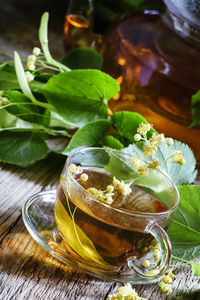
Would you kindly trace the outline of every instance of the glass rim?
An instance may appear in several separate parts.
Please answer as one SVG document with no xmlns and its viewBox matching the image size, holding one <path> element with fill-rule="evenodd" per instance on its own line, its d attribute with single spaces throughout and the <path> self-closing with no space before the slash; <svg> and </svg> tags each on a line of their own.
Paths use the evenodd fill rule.
<svg viewBox="0 0 200 300">
<path fill-rule="evenodd" d="M 135 212 L 117 207 L 109 204 L 100 200 L 90 193 L 76 180 L 75 179 L 68 170 L 70 163 L 69 163 L 73 156 L 75 155 L 81 150 L 89 151 L 90 150 L 97 150 L 106 151 L 105 148 L 97 147 L 80 147 L 80 148 L 73 150 L 69 155 L 67 159 L 65 164 L 67 168 L 67 173 L 75 185 L 83 192 L 89 195 L 91 199 L 101 205 L 101 206 L 109 208 L 111 211 L 115 211 L 121 214 L 124 214 L 129 216 L 154 217 L 163 216 L 173 212 L 178 206 L 180 201 L 180 197 L 179 192 L 176 186 L 168 175 L 164 173 L 161 173 L 163 177 L 165 177 L 172 187 L 175 192 L 176 196 L 176 200 L 174 205 L 170 208 L 163 212 L 154 213 L 140 212 Z"/>
</svg>

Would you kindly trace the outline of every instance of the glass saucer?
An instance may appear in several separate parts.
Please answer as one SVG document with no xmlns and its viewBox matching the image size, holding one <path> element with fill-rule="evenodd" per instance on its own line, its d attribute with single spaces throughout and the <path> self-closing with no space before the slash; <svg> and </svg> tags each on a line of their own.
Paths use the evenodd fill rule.
<svg viewBox="0 0 200 300">
<path fill-rule="evenodd" d="M 79 256 L 74 253 L 72 254 L 70 253 L 65 241 L 57 228 L 54 216 L 54 205 L 56 197 L 56 190 L 49 190 L 32 195 L 25 203 L 22 209 L 22 215 L 24 223 L 28 231 L 38 244 L 51 254 L 62 262 L 71 266 L 72 267 L 104 280 L 124 282 L 129 282 L 135 284 L 148 284 L 153 283 L 159 281 L 157 280 L 148 279 L 142 278 L 138 278 L 138 275 L 132 270 L 127 267 L 122 267 L 118 270 L 111 271 L 98 268 L 96 268 L 88 262 L 82 260 Z"/>
</svg>

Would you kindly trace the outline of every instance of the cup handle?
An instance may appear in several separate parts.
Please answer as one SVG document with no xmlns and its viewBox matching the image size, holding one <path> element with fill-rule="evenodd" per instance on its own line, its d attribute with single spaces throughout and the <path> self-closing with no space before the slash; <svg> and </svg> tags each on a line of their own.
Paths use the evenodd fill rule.
<svg viewBox="0 0 200 300">
<path fill-rule="evenodd" d="M 171 258 L 172 253 L 170 240 L 167 234 L 163 228 L 159 225 L 156 223 L 152 224 L 154 225 L 151 224 L 146 227 L 145 230 L 146 233 L 149 233 L 154 236 L 154 237 L 157 241 L 160 248 L 160 255 L 158 261 L 157 261 L 153 263 L 151 262 L 149 267 L 145 267 L 144 264 L 144 258 L 142 259 L 133 258 L 129 258 L 128 262 L 128 266 L 134 270 L 139 275 L 144 278 L 155 279 L 159 278 L 165 271 L 169 265 Z"/>
</svg>

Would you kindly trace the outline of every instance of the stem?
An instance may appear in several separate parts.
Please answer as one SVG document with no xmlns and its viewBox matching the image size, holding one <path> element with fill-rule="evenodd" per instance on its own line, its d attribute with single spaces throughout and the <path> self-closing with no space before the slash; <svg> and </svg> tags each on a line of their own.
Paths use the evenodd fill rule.
<svg viewBox="0 0 200 300">
<path fill-rule="evenodd" d="M 58 62 L 54 59 L 53 59 L 50 53 L 48 46 L 48 33 L 47 35 L 48 29 L 48 20 L 49 16 L 48 12 L 45 12 L 42 16 L 39 31 L 39 38 L 43 52 L 48 63 L 59 68 L 60 72 L 64 72 L 64 71 L 68 72 L 72 70 L 69 68 L 61 63 Z"/>
<path fill-rule="evenodd" d="M 27 96 L 32 102 L 32 103 L 39 106 L 50 110 L 54 110 L 54 108 L 50 105 L 48 103 L 44 103 L 39 101 L 34 97 L 28 84 L 22 63 L 20 58 L 17 52 L 14 52 L 14 56 L 15 68 L 17 77 L 20 87 L 26 97 Z"/>
</svg>

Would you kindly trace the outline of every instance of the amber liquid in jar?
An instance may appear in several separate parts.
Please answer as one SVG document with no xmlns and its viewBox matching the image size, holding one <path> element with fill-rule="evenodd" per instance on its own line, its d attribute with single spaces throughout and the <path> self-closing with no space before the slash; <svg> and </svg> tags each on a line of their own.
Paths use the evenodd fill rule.
<svg viewBox="0 0 200 300">
<path fill-rule="evenodd" d="M 173 137 L 178 140 L 185 142 L 191 146 L 198 160 L 200 160 L 200 126 L 189 129 L 188 128 L 192 121 L 191 108 L 191 97 L 200 87 L 200 48 L 195 44 L 191 44 L 189 40 L 180 36 L 166 25 L 159 13 L 150 11 L 138 14 L 134 14 L 112 28 L 105 37 L 104 67 L 104 71 L 117 79 L 121 86 L 121 90 L 119 94 L 108 103 L 113 112 L 121 110 L 133 111 L 141 114 L 160 132 L 164 132 L 166 136 Z"/>
</svg>

